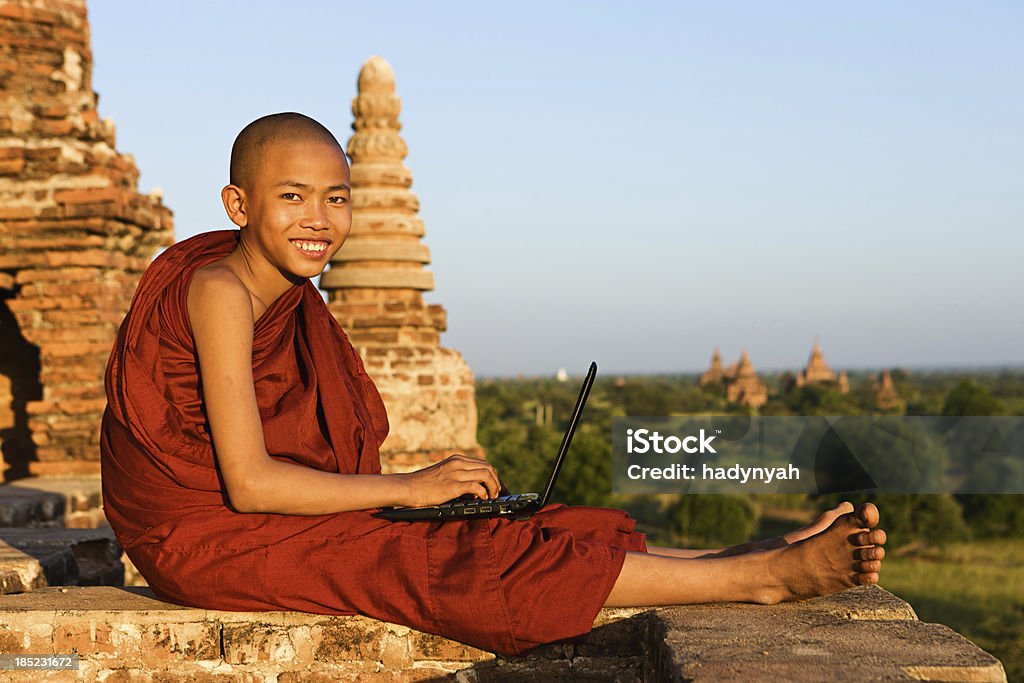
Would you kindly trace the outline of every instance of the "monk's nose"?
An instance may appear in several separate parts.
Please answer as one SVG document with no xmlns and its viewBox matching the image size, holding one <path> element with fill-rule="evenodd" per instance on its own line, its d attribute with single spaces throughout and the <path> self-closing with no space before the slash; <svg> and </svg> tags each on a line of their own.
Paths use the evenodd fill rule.
<svg viewBox="0 0 1024 683">
<path fill-rule="evenodd" d="M 326 207 L 320 202 L 311 202 L 306 205 L 307 209 L 304 218 L 303 226 L 307 227 L 323 229 L 330 227 L 330 222 Z"/>
</svg>

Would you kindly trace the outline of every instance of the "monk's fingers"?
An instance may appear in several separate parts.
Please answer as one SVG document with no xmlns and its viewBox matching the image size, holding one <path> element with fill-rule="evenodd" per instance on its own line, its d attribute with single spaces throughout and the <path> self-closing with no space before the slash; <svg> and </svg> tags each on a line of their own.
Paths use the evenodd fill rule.
<svg viewBox="0 0 1024 683">
<path fill-rule="evenodd" d="M 874 529 L 874 530 L 858 532 L 850 535 L 849 540 L 853 545 L 862 546 L 877 545 L 881 545 L 885 543 L 887 538 L 884 530 L 880 529 Z"/>
<path fill-rule="evenodd" d="M 874 546 L 854 549 L 854 558 L 861 560 L 879 560 L 883 559 L 885 555 L 885 551 L 884 547 L 879 545 L 880 546 Z"/>
<path fill-rule="evenodd" d="M 489 499 L 491 496 L 481 482 L 471 482 L 469 485 L 469 490 L 465 493 L 470 493 L 483 500 Z"/>
<path fill-rule="evenodd" d="M 459 480 L 463 482 L 473 482 L 478 483 L 483 491 L 483 496 L 478 489 L 471 492 L 486 499 L 499 497 L 501 490 L 501 485 L 495 469 L 492 465 L 485 460 L 461 454 L 457 454 L 449 457 L 443 462 L 459 472 Z"/>
<path fill-rule="evenodd" d="M 463 482 L 470 482 L 478 484 L 483 488 L 486 494 L 482 497 L 489 498 L 497 497 L 500 487 L 496 473 L 492 467 L 488 465 L 482 467 L 478 465 L 476 466 L 461 467 L 455 476 L 458 481 Z"/>
<path fill-rule="evenodd" d="M 456 454 L 448 458 L 442 462 L 449 463 L 453 466 L 465 468 L 478 468 L 482 467 L 490 470 L 497 480 L 496 471 L 492 465 L 482 458 L 477 458 L 460 454 Z"/>
</svg>

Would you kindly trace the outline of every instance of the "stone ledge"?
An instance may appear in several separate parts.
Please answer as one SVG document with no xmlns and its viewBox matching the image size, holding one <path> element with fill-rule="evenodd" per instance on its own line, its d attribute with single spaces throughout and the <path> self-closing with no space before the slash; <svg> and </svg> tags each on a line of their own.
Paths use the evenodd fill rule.
<svg viewBox="0 0 1024 683">
<path fill-rule="evenodd" d="M 65 587 L 0 597 L 0 653 L 79 653 L 82 662 L 79 672 L 52 672 L 46 680 L 117 681 L 189 680 L 288 681 L 378 680 L 535 681 L 576 680 L 605 681 L 807 681 L 876 680 L 1006 681 L 1000 662 L 945 626 L 919 622 L 908 604 L 879 587 L 864 587 L 809 601 L 772 606 L 721 604 L 652 609 L 603 610 L 587 643 L 547 645 L 522 658 L 500 657 L 444 638 L 359 616 L 328 616 L 289 612 L 250 613 L 194 609 L 162 602 L 144 587 Z M 39 681 L 39 672 L 5 672 L 12 681 Z"/>
<path fill-rule="evenodd" d="M 31 477 L 0 484 L 0 527 L 62 527 L 91 528 L 107 525 L 101 509 L 101 481 L 99 475 L 81 475 L 83 476 Z"/>
<path fill-rule="evenodd" d="M 100 585 L 119 586 L 124 583 L 125 568 L 121 560 L 122 550 L 110 528 L 85 529 L 45 528 L 0 528 L 0 594 L 25 592 L 47 586 L 86 585 Z"/>
<path fill-rule="evenodd" d="M 665 679 L 700 682 L 730 680 L 771 682 L 786 681 L 882 680 L 1006 682 L 1005 671 L 997 659 L 944 625 L 919 622 L 908 604 L 878 587 L 863 587 L 833 596 L 766 608 L 756 605 L 734 604 L 699 605 L 660 611 L 652 624 L 656 672 Z"/>
</svg>

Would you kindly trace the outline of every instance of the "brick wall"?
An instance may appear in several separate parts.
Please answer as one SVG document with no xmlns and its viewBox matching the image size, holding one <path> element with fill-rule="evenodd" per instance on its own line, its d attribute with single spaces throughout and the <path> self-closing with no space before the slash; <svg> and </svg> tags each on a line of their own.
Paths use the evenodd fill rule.
<svg viewBox="0 0 1024 683">
<path fill-rule="evenodd" d="M 138 171 L 131 156 L 116 151 L 113 122 L 97 115 L 97 97 L 91 86 L 92 60 L 84 0 L 17 1 L 0 3 L 0 350 L 0 443 L 6 480 L 33 474 L 59 474 L 98 470 L 100 418 L 104 407 L 103 368 L 138 281 L 157 249 L 173 242 L 171 214 L 158 197 L 141 195 L 137 192 Z"/>
</svg>

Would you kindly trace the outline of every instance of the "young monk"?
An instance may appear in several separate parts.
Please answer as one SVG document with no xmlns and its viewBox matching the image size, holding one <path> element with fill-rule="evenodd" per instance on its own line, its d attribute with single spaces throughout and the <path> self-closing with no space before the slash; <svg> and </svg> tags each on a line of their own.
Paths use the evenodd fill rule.
<svg viewBox="0 0 1024 683">
<path fill-rule="evenodd" d="M 874 504 L 841 504 L 809 525 L 782 537 L 719 550 L 687 550 L 649 546 L 626 513 L 610 509 L 550 504 L 527 521 L 480 519 L 442 523 L 389 522 L 370 515 L 381 506 L 437 504 L 467 493 L 489 498 L 499 494 L 499 476 L 488 462 L 458 454 L 414 473 L 381 475 L 378 449 L 388 430 L 384 406 L 361 361 L 311 281 L 342 247 L 351 227 L 351 191 L 346 154 L 328 130 L 308 117 L 288 112 L 258 119 L 240 133 L 231 152 L 230 183 L 221 193 L 228 216 L 239 229 L 205 233 L 173 245 L 152 263 L 139 284 L 108 363 L 101 447 L 105 514 L 127 553 L 159 598 L 184 605 L 226 610 L 295 610 L 326 614 L 365 614 L 505 654 L 520 654 L 540 644 L 586 635 L 602 606 L 640 606 L 735 601 L 769 604 L 827 594 L 878 581 L 885 539 Z"/>
</svg>

